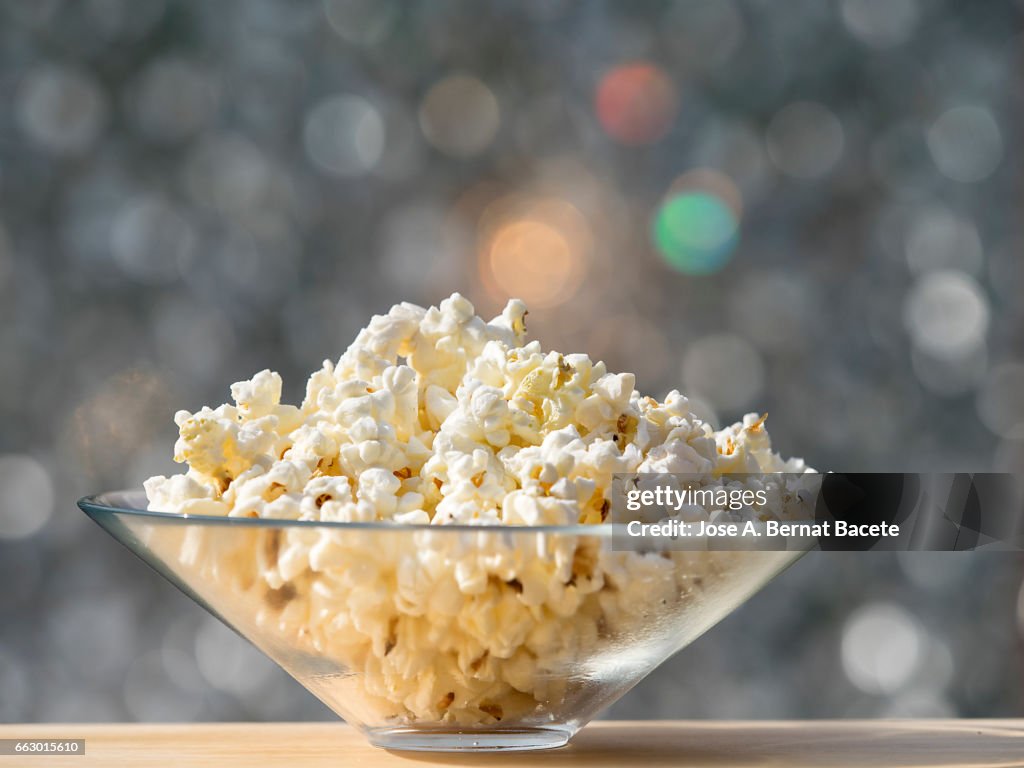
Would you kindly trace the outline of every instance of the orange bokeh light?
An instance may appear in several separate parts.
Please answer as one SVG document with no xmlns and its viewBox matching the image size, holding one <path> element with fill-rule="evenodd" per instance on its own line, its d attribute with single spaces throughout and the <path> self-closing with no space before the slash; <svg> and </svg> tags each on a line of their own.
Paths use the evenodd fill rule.
<svg viewBox="0 0 1024 768">
<path fill-rule="evenodd" d="M 492 204 L 481 219 L 481 248 L 479 256 L 479 266 L 482 282 L 490 294 L 500 301 L 511 296 L 521 298 L 534 308 L 542 309 L 563 303 L 576 293 L 589 267 L 591 246 L 589 229 L 583 216 L 575 207 L 565 201 L 554 199 L 531 200 L 504 199 Z"/>
</svg>

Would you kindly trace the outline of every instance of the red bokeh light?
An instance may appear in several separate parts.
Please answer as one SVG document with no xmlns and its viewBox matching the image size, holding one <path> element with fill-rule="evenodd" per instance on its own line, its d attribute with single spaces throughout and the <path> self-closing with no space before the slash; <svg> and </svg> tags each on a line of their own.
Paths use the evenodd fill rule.
<svg viewBox="0 0 1024 768">
<path fill-rule="evenodd" d="M 605 74 L 598 85 L 595 97 L 595 110 L 600 123 L 607 134 L 621 143 L 631 145 L 651 144 L 662 138 L 672 126 L 678 109 L 678 99 L 674 83 L 662 69 L 651 63 L 637 62 L 616 67 Z"/>
</svg>

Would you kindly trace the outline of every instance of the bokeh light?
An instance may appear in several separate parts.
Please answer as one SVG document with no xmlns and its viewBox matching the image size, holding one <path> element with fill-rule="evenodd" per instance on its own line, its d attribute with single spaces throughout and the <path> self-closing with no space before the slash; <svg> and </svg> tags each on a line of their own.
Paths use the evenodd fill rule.
<svg viewBox="0 0 1024 768">
<path fill-rule="evenodd" d="M 378 44 L 392 31 L 401 12 L 394 0 L 324 0 L 325 15 L 331 27 L 345 41 L 356 45 L 368 47 Z"/>
<path fill-rule="evenodd" d="M 428 142 L 441 152 L 455 157 L 468 158 L 481 154 L 490 146 L 497 133 L 501 118 L 498 100 L 492 90 L 478 78 L 465 74 L 452 74 L 434 84 L 427 93 L 420 106 L 419 116 L 421 129 Z"/>
<path fill-rule="evenodd" d="M 144 135 L 151 140 L 159 142 L 175 142 L 186 138 L 201 130 L 212 117 L 219 103 L 218 88 L 211 74 L 194 61 L 180 57 L 157 58 L 143 70 L 134 83 L 129 104 L 130 116 Z"/>
<path fill-rule="evenodd" d="M 728 262 L 738 242 L 739 222 L 729 203 L 716 195 L 706 192 L 688 192 L 671 196 L 663 202 L 653 218 L 652 239 L 655 247 L 667 264 L 677 271 L 692 275 L 705 275 L 718 271 Z"/>
<path fill-rule="evenodd" d="M 852 34 L 863 42 L 879 48 L 888 48 L 904 42 L 914 33 L 919 17 L 919 11 L 916 0 L 842 0 L 841 7 L 842 19 Z"/>
<path fill-rule="evenodd" d="M 841 655 L 843 669 L 850 681 L 865 693 L 882 695 L 893 694 L 902 688 L 911 678 L 921 658 L 924 639 L 914 618 L 902 607 L 889 603 L 871 603 L 857 610 L 846 623 L 842 634 Z"/>
<path fill-rule="evenodd" d="M 599 82 L 595 96 L 595 110 L 601 126 L 610 137 L 626 145 L 638 145 L 651 144 L 664 137 L 671 128 L 678 112 L 678 98 L 675 84 L 664 70 L 652 63 L 638 62 L 616 67 L 605 74 Z"/>
<path fill-rule="evenodd" d="M 398 207 L 387 214 L 378 236 L 378 244 L 382 274 L 391 283 L 412 296 L 424 290 L 443 292 L 450 286 L 459 282 L 462 259 L 472 249 L 471 238 L 457 217 L 451 215 L 439 205 L 428 200 L 419 200 Z"/>
<path fill-rule="evenodd" d="M 914 372 L 921 384 L 931 392 L 948 397 L 960 395 L 972 391 L 985 376 L 988 366 L 988 352 L 986 343 L 978 343 L 961 355 L 953 356 L 932 354 L 919 347 L 914 347 L 911 352 L 911 361 Z"/>
<path fill-rule="evenodd" d="M 956 269 L 975 274 L 980 270 L 983 260 L 982 244 L 976 227 L 971 219 L 940 206 L 930 206 L 921 211 L 910 223 L 906 239 L 906 257 L 910 269 L 916 273 L 936 269 Z"/>
<path fill-rule="evenodd" d="M 747 123 L 727 121 L 717 122 L 702 134 L 695 151 L 702 165 L 720 172 L 736 185 L 749 200 L 760 196 L 769 188 L 774 176 L 774 170 L 768 160 L 763 142 L 759 134 Z"/>
<path fill-rule="evenodd" d="M 980 418 L 990 431 L 1003 437 L 1024 440 L 1024 362 L 1016 361 L 1005 361 L 992 368 L 978 392 L 977 405 Z"/>
<path fill-rule="evenodd" d="M 745 36 L 744 16 L 734 0 L 690 0 L 685 3 L 674 3 L 669 8 L 661 25 L 673 43 L 667 53 L 687 71 L 700 71 L 713 70 L 726 64 L 735 55 Z"/>
<path fill-rule="evenodd" d="M 761 393 L 765 378 L 764 365 L 760 354 L 745 339 L 735 334 L 721 333 L 706 336 L 692 343 L 685 353 L 682 368 L 683 391 L 709 402 L 715 410 L 733 414 L 751 405 Z"/>
<path fill-rule="evenodd" d="M 95 141 L 105 122 L 108 108 L 106 96 L 94 78 L 84 70 L 50 66 L 44 66 L 28 73 L 19 88 L 15 107 L 18 120 L 22 129 L 33 143 L 41 149 L 58 154 L 82 153 Z"/>
<path fill-rule="evenodd" d="M 572 298 L 582 282 L 590 265 L 592 240 L 589 226 L 585 218 L 576 207 L 564 200 L 549 198 L 519 200 L 513 198 L 498 200 L 488 208 L 481 220 L 482 246 L 479 257 L 481 278 L 489 293 L 500 301 L 509 296 L 521 297 L 529 306 L 541 309 L 561 304 Z"/>
<path fill-rule="evenodd" d="M 944 113 L 928 128 L 928 146 L 936 165 L 941 173 L 954 181 L 973 182 L 986 178 L 997 168 L 1002 159 L 1002 135 L 992 113 L 980 106 L 956 106 Z"/>
<path fill-rule="evenodd" d="M 385 128 L 381 115 L 371 103 L 360 96 L 347 94 L 329 98 L 319 103 L 310 111 L 306 119 L 303 136 L 307 154 L 314 164 L 323 170 L 338 176 L 356 176 L 364 174 L 375 166 L 383 154 L 385 147 Z"/>
<path fill-rule="evenodd" d="M 807 276 L 798 272 L 759 269 L 740 275 L 731 290 L 729 321 L 736 331 L 745 333 L 749 339 L 762 349 L 781 352 L 788 351 L 806 342 L 802 339 L 803 332 L 814 316 L 813 288 Z"/>
<path fill-rule="evenodd" d="M 53 484 L 49 473 L 42 463 L 30 456 L 22 454 L 0 454 L 0 539 L 20 539 L 28 537 L 41 530 L 47 523 L 52 513 L 55 501 Z"/>
<path fill-rule="evenodd" d="M 191 257 L 196 244 L 196 237 L 188 219 L 165 199 L 144 196 L 125 205 L 118 213 L 112 228 L 111 247 L 115 261 L 131 279 L 148 284 L 161 284 L 178 279 L 181 269 Z"/>
<path fill-rule="evenodd" d="M 201 614 L 194 614 L 190 612 L 176 615 L 160 627 L 160 634 L 155 639 L 153 645 L 159 648 L 163 666 L 180 687 L 195 693 L 202 693 L 209 690 L 199 669 L 195 649 L 199 627 L 206 618 Z"/>
<path fill-rule="evenodd" d="M 983 107 L 965 105 L 952 108 L 941 115 L 927 130 L 927 143 L 933 159 L 940 172 L 954 181 L 968 183 L 981 181 L 991 175 L 999 165 L 1003 156 L 1003 141 L 999 126 L 991 112 Z"/>
<path fill-rule="evenodd" d="M 232 228 L 211 247 L 214 262 L 223 278 L 242 297 L 268 302 L 281 300 L 288 295 L 297 278 L 296 269 L 299 257 L 299 245 L 287 221 L 273 217 L 266 217 L 242 226 Z"/>
<path fill-rule="evenodd" d="M 769 124 L 766 137 L 768 153 L 772 160 L 782 172 L 797 179 L 808 180 L 820 178 L 832 170 L 842 156 L 844 145 L 844 133 L 842 124 L 836 115 L 822 104 L 807 101 L 788 104 L 776 113 Z"/>
<path fill-rule="evenodd" d="M 192 201 L 197 205 L 226 215 L 243 214 L 257 207 L 288 184 L 288 173 L 272 170 L 268 158 L 253 142 L 238 134 L 226 133 L 209 135 L 193 144 L 185 162 L 184 175 L 185 187 Z"/>
<path fill-rule="evenodd" d="M 216 689 L 242 699 L 257 692 L 268 678 L 274 674 L 275 664 L 253 646 L 215 618 L 206 616 L 196 633 L 194 650 L 198 669 L 204 679 Z"/>
<path fill-rule="evenodd" d="M 946 590 L 954 588 L 968 578 L 977 561 L 968 553 L 906 551 L 898 554 L 898 561 L 902 571 L 915 587 L 940 593 Z"/>
<path fill-rule="evenodd" d="M 423 167 L 425 148 L 414 110 L 409 105 L 392 100 L 381 103 L 381 111 L 385 125 L 384 141 L 387 149 L 373 169 L 373 175 L 389 180 L 407 180 Z"/>
<path fill-rule="evenodd" d="M 125 705 L 134 720 L 145 722 L 185 722 L 197 719 L 202 707 L 202 698 L 182 686 L 179 681 L 164 664 L 164 657 L 160 649 L 150 649 L 137 658 L 128 669 L 123 684 L 123 694 Z M 154 690 L 161 692 L 158 696 L 151 695 Z"/>
<path fill-rule="evenodd" d="M 978 283 L 968 274 L 954 270 L 937 270 L 926 274 L 915 283 L 907 297 L 904 309 L 904 321 L 914 343 L 924 351 L 941 358 L 956 358 L 965 355 L 984 341 L 990 319 L 989 303 Z"/>
</svg>

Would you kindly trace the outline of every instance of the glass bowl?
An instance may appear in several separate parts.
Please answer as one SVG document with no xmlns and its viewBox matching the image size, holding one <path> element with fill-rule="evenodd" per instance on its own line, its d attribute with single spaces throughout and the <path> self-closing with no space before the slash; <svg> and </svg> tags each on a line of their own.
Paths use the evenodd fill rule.
<svg viewBox="0 0 1024 768">
<path fill-rule="evenodd" d="M 611 525 L 545 527 L 400 525 L 384 523 L 345 523 L 195 516 L 146 511 L 142 492 L 113 492 L 80 499 L 79 506 L 105 530 L 262 651 L 378 747 L 432 751 L 536 749 L 558 747 L 664 661 L 716 624 L 802 554 L 798 551 L 618 551 L 612 547 Z"/>
</svg>

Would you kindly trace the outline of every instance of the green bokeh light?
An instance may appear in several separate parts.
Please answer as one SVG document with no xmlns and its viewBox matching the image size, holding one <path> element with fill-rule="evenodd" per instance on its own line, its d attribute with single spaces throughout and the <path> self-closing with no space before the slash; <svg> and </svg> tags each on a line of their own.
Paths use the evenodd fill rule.
<svg viewBox="0 0 1024 768">
<path fill-rule="evenodd" d="M 711 274 L 722 268 L 729 260 L 738 242 L 738 220 L 732 209 L 720 197 L 704 192 L 686 192 L 667 199 L 655 215 L 652 228 L 652 236 L 655 247 L 670 267 L 684 273 L 695 275 Z"/>
</svg>

